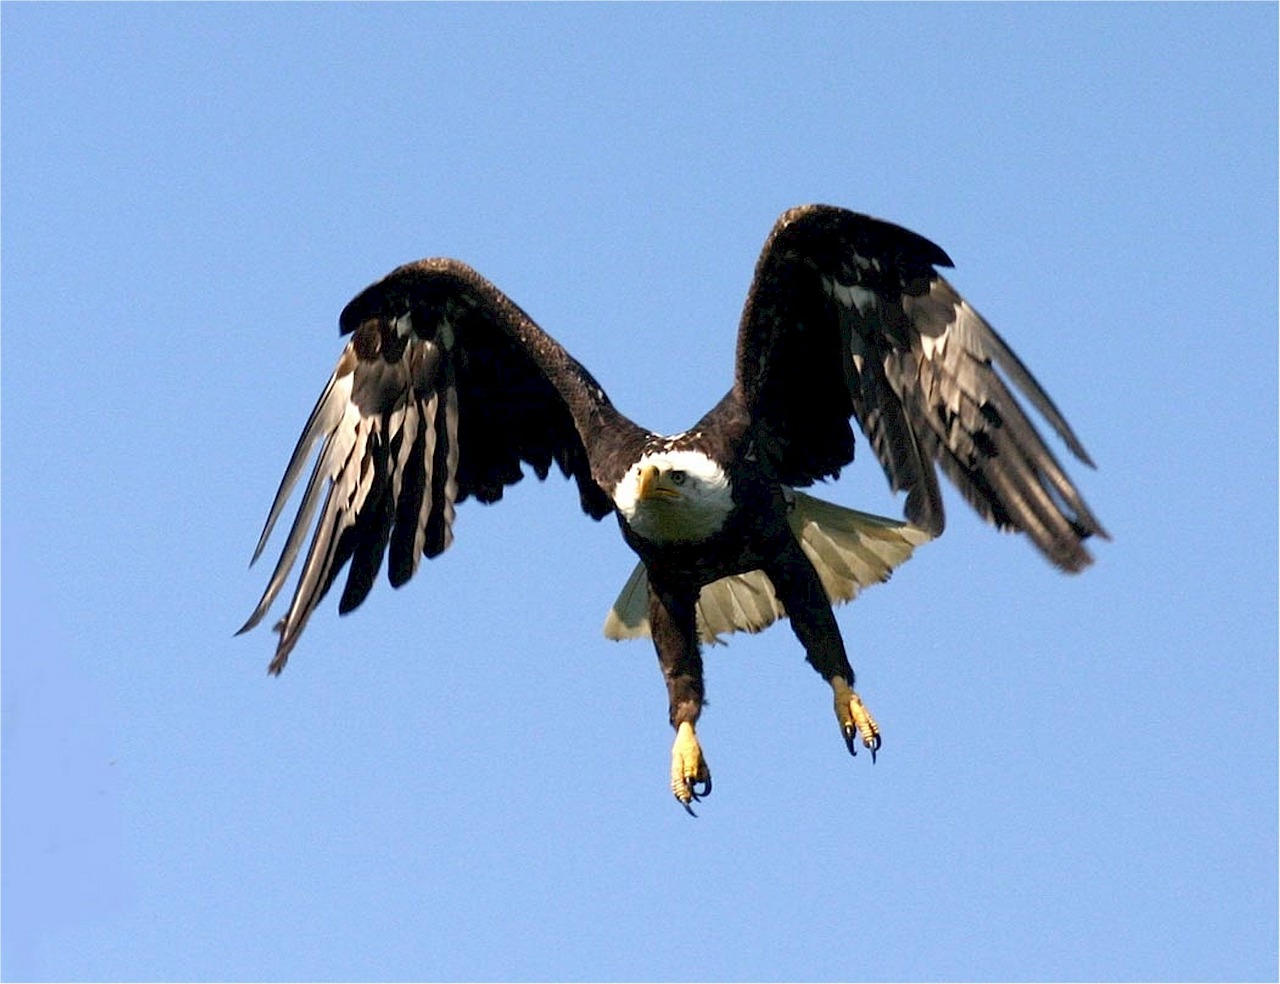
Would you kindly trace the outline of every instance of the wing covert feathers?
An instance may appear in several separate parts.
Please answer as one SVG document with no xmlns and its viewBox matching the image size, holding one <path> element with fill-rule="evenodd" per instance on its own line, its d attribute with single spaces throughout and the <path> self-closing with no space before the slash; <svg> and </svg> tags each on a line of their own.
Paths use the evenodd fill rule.
<svg viewBox="0 0 1280 984">
<path fill-rule="evenodd" d="M 553 463 L 577 482 L 583 509 L 596 520 L 611 512 L 612 503 L 595 480 L 581 433 L 616 414 L 596 382 L 507 298 L 462 263 L 432 259 L 400 268 L 356 297 L 343 312 L 340 326 L 351 336 L 293 451 L 253 556 L 257 561 L 317 445 L 319 450 L 281 554 L 259 602 L 240 632 L 260 623 L 301 555 L 301 571 L 287 611 L 276 626 L 280 638 L 270 671 L 279 674 L 309 617 L 345 566 L 348 571 L 338 610 L 347 613 L 364 601 L 386 556 L 389 581 L 399 587 L 414 574 L 422 557 L 436 557 L 452 543 L 455 504 L 472 495 L 482 502 L 496 502 L 529 464 L 544 479 Z M 309 531 L 312 538 L 304 556 L 301 546 Z"/>
<path fill-rule="evenodd" d="M 794 491 L 794 507 L 787 521 L 818 574 L 832 605 L 851 601 L 864 587 L 888 580 L 892 570 L 907 560 L 916 547 L 930 539 L 928 533 L 909 524 L 850 509 Z M 721 636 L 738 631 L 757 633 L 786 614 L 764 572 L 758 570 L 723 578 L 702 588 L 697 606 L 699 638 L 706 644 L 722 643 Z M 616 640 L 648 637 L 649 580 L 641 563 L 632 572 L 604 622 L 605 637 Z"/>
</svg>

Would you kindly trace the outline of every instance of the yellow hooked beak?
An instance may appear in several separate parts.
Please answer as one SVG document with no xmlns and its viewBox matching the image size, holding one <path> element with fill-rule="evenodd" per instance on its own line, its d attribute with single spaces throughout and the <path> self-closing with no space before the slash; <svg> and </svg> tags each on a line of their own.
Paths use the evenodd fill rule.
<svg viewBox="0 0 1280 984">
<path fill-rule="evenodd" d="M 680 493 L 668 483 L 662 480 L 662 474 L 656 466 L 649 465 L 641 468 L 639 476 L 638 491 L 638 498 L 642 500 L 663 499 L 672 499 L 680 497 Z"/>
</svg>

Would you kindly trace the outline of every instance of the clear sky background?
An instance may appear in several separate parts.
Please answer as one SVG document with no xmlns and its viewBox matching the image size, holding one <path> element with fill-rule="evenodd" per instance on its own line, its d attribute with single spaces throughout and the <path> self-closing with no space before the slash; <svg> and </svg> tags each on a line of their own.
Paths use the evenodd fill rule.
<svg viewBox="0 0 1280 984">
<path fill-rule="evenodd" d="M 901 6 L 106 6 L 5 4 L 3 34 L 3 968 L 6 979 L 1254 979 L 1277 975 L 1277 15 L 1275 5 Z M 340 350 L 335 318 L 351 295 L 401 262 L 442 253 L 468 260 L 507 292 L 596 374 L 620 408 L 654 430 L 681 431 L 728 388 L 738 315 L 761 243 L 779 212 L 804 201 L 833 202 L 897 221 L 939 242 L 957 262 L 953 281 L 1013 344 L 1064 410 L 1100 467 L 1072 469 L 1114 538 L 1084 576 L 1060 576 L 1025 543 L 984 528 L 953 494 L 947 534 L 839 615 L 866 698 L 886 731 L 879 763 L 847 757 L 823 686 L 785 625 L 708 653 L 709 707 L 700 728 L 716 789 L 694 821 L 669 796 L 666 696 L 650 644 L 606 642 L 601 621 L 633 563 L 614 526 L 583 518 L 569 483 L 525 481 L 495 507 L 461 506 L 453 549 L 397 592 L 381 581 L 362 610 L 341 620 L 327 598 L 281 679 L 267 678 L 271 632 L 233 638 L 271 569 L 245 567 L 289 451 Z M 867 454 L 821 495 L 893 516 L 901 510 Z"/>
</svg>

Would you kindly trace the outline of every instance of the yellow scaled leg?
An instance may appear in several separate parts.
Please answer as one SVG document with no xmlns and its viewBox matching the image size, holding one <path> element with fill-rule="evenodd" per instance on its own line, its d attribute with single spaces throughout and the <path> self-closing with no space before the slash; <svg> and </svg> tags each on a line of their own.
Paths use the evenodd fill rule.
<svg viewBox="0 0 1280 984">
<path fill-rule="evenodd" d="M 834 707 L 847 746 L 851 754 L 856 755 L 856 739 L 860 737 L 863 745 L 870 750 L 873 763 L 881 743 L 879 728 L 857 693 L 853 691 L 842 677 L 836 676 L 830 680 L 834 695 Z"/>
<path fill-rule="evenodd" d="M 690 803 L 710 794 L 712 786 L 710 773 L 704 758 L 692 724 L 683 721 L 678 728 L 672 751 L 671 787 L 675 796 L 688 813 L 695 815 Z"/>
</svg>

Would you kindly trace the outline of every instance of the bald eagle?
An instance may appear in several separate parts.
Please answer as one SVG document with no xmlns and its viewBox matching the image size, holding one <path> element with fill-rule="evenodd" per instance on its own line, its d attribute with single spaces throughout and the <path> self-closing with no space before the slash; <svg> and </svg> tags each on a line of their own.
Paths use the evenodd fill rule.
<svg viewBox="0 0 1280 984">
<path fill-rule="evenodd" d="M 739 326 L 733 388 L 693 427 L 675 436 L 653 433 L 619 414 L 593 376 L 502 292 L 467 265 L 445 257 L 404 264 L 354 297 L 339 316 L 341 334 L 351 336 L 295 447 L 253 556 L 260 555 L 316 444 L 321 447 L 275 570 L 242 633 L 260 622 L 280 591 L 315 520 L 313 533 L 268 671 L 280 673 L 315 608 L 345 566 L 347 573 L 338 611 L 348 613 L 365 599 L 385 558 L 393 587 L 451 545 L 456 504 L 470 498 L 493 504 L 529 465 L 540 480 L 555 466 L 576 484 L 582 510 L 596 521 L 612 514 L 640 561 L 605 623 L 611 638 L 651 635 L 666 683 L 673 729 L 671 789 L 685 809 L 711 791 L 711 776 L 694 729 L 705 701 L 701 644 L 736 630 L 758 631 L 787 616 L 809 662 L 831 687 L 838 722 L 849 751 L 880 748 L 881 732 L 861 699 L 831 605 L 880 580 L 945 525 L 937 466 L 986 521 L 1025 534 L 1054 566 L 1076 573 L 1092 562 L 1084 541 L 1107 535 L 1013 393 L 1019 390 L 1082 463 L 1094 465 L 1058 409 L 1003 339 L 936 270 L 953 263 L 938 245 L 897 225 L 835 207 L 810 204 L 781 214 L 764 244 Z M 838 475 L 855 455 L 851 418 L 857 419 L 893 490 L 904 492 L 907 524 L 846 509 L 796 490 Z"/>
</svg>

